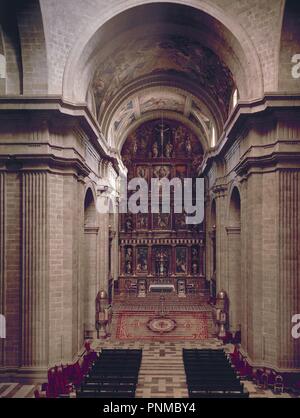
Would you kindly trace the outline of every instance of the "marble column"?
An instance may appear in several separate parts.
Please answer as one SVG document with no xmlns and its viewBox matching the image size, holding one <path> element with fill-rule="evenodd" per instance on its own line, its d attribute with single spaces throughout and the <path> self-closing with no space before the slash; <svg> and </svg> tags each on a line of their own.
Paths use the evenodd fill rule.
<svg viewBox="0 0 300 418">
<path fill-rule="evenodd" d="M 25 172 L 22 176 L 22 292 L 21 296 L 22 304 L 22 338 L 21 361 L 22 367 L 30 367 L 30 368 L 46 366 L 48 362 L 48 283 L 47 277 L 48 273 L 47 250 L 47 174 L 42 172 Z"/>
</svg>

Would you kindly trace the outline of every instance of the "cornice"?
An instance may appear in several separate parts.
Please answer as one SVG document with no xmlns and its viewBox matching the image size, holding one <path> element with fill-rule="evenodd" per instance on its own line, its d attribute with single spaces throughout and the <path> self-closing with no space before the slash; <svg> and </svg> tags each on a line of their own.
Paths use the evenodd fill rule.
<svg viewBox="0 0 300 418">
<path fill-rule="evenodd" d="M 99 124 L 97 120 L 89 108 L 86 103 L 73 103 L 65 100 L 60 96 L 55 95 L 41 96 L 19 96 L 0 96 L 0 118 L 4 113 L 6 117 L 13 112 L 20 114 L 27 111 L 36 112 L 48 112 L 59 113 L 60 115 L 74 117 L 79 119 L 81 128 L 86 132 L 87 136 L 101 157 L 109 161 L 113 166 L 117 173 L 119 172 L 119 166 L 118 157 L 115 152 L 108 145 L 104 137 Z"/>
<path fill-rule="evenodd" d="M 201 172 L 203 173 L 210 168 L 213 160 L 223 155 L 237 138 L 241 138 L 247 129 L 246 125 L 253 116 L 261 115 L 265 112 L 270 111 L 274 112 L 276 118 L 279 116 L 278 111 L 295 109 L 300 115 L 300 94 L 286 93 L 267 93 L 264 97 L 248 101 L 239 101 L 237 105 L 230 114 L 224 126 L 222 134 L 215 148 L 205 155 L 201 168 Z"/>
</svg>

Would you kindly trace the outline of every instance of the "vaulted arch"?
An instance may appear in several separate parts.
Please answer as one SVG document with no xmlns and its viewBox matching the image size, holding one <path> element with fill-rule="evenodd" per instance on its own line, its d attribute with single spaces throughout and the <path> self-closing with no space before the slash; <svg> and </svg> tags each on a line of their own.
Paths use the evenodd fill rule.
<svg viewBox="0 0 300 418">
<path fill-rule="evenodd" d="M 129 85 L 134 85 L 135 93 L 139 93 L 139 80 L 141 86 L 146 77 L 155 76 L 162 89 L 166 86 L 165 78 L 171 79 L 171 84 L 189 92 L 188 83 L 194 82 L 204 89 L 213 104 L 206 103 L 214 117 L 213 124 L 217 126 L 217 132 L 228 117 L 233 89 L 238 88 L 241 99 L 249 99 L 261 96 L 263 92 L 263 82 L 262 73 L 256 50 L 246 33 L 238 23 L 217 6 L 209 2 L 200 5 L 198 1 L 192 0 L 187 3 L 182 1 L 168 2 L 162 1 L 152 2 L 148 1 L 138 2 L 133 5 L 113 6 L 94 24 L 86 28 L 77 41 L 69 56 L 64 72 L 63 85 L 63 95 L 65 99 L 77 102 L 84 102 L 88 98 L 101 126 L 107 124 L 108 119 L 112 120 L 116 110 L 114 102 L 119 93 Z M 192 93 L 203 99 L 195 89 Z M 91 98 L 91 91 L 94 95 L 94 104 Z M 218 109 L 219 114 L 215 111 L 213 107 Z"/>
</svg>

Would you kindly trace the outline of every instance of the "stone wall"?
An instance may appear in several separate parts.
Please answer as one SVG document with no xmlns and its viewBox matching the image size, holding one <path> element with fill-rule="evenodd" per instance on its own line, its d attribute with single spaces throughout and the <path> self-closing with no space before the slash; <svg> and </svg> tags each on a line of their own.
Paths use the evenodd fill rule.
<svg viewBox="0 0 300 418">
<path fill-rule="evenodd" d="M 9 117 L 2 115 L 0 134 L 0 255 L 0 285 L 1 291 L 0 310 L 6 316 L 7 328 L 7 339 L 0 345 L 0 368 L 11 375 L 15 373 L 30 380 L 44 378 L 49 366 L 73 361 L 83 346 L 87 307 L 91 307 L 90 326 L 94 328 L 95 313 L 93 309 L 97 292 L 108 287 L 108 221 L 95 211 L 94 228 L 96 232 L 93 240 L 85 239 L 84 210 L 86 184 L 95 185 L 97 178 L 94 163 L 90 168 L 84 159 L 87 148 L 83 133 L 76 120 L 50 113 L 30 112 L 25 114 L 11 111 Z M 92 289 L 93 294 L 88 301 L 84 295 Z M 87 259 L 87 248 L 93 250 Z M 99 262 L 99 248 L 103 253 Z M 101 230 L 100 238 L 97 231 L 100 226 Z"/>
<path fill-rule="evenodd" d="M 299 293 L 299 254 L 298 231 L 299 209 L 299 186 L 298 179 L 300 171 L 299 156 L 300 147 L 299 136 L 300 127 L 296 111 L 291 109 L 283 111 L 258 112 L 256 116 L 248 117 L 241 126 L 243 133 L 241 137 L 235 132 L 232 138 L 239 137 L 241 155 L 234 168 L 227 164 L 226 169 L 218 168 L 217 176 L 212 177 L 208 170 L 207 175 L 214 180 L 209 184 L 210 198 L 216 198 L 217 220 L 217 290 L 226 289 L 230 302 L 230 327 L 233 332 L 241 325 L 242 337 L 242 349 L 252 364 L 258 366 L 267 366 L 284 371 L 299 370 L 299 342 L 291 337 L 291 317 L 300 310 Z M 234 185 L 238 186 L 241 200 L 241 221 L 240 228 L 232 228 L 229 209 L 226 216 L 226 206 L 230 207 L 231 191 Z M 218 160 L 227 161 L 226 154 L 232 150 L 221 150 Z M 207 229 L 212 229 L 208 221 Z"/>
</svg>

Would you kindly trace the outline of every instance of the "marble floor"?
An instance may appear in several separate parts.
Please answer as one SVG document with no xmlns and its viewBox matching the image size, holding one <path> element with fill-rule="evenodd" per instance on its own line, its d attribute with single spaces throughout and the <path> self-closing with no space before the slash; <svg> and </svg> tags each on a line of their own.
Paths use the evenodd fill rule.
<svg viewBox="0 0 300 418">
<path fill-rule="evenodd" d="M 93 342 L 92 347 L 98 351 L 104 348 L 110 348 L 143 349 L 143 354 L 136 394 L 136 398 L 187 398 L 188 396 L 182 356 L 182 348 L 212 348 L 217 349 L 224 348 L 226 352 L 233 352 L 233 347 L 231 344 L 224 346 L 216 339 L 212 338 L 204 341 L 196 342 L 187 341 L 185 342 L 167 342 L 165 341 L 144 343 L 139 341 L 129 342 L 125 342 L 109 340 L 97 340 Z M 0 384 L 0 398 L 32 398 L 35 389 L 40 386 L 28 385 L 24 385 L 14 382 Z M 296 396 L 289 393 L 284 393 L 280 395 L 276 395 L 270 390 L 264 390 L 257 388 L 253 382 L 245 381 L 243 383 L 251 398 L 291 398 Z"/>
<path fill-rule="evenodd" d="M 103 340 L 94 340 L 91 347 L 97 351 L 106 348 L 143 349 L 143 353 L 136 394 L 136 398 L 188 398 L 188 393 L 182 355 L 182 348 L 206 348 L 223 349 L 228 353 L 232 352 L 234 348 L 231 344 L 224 346 L 218 339 L 214 338 L 214 328 L 212 324 L 210 327 L 209 338 L 202 340 L 192 340 L 188 339 L 180 341 L 171 341 L 167 339 L 162 335 L 160 339 L 155 341 L 131 340 L 118 340 L 116 330 L 118 315 L 125 309 L 138 312 L 145 309 L 149 311 L 149 316 L 156 313 L 160 307 L 154 297 L 151 306 L 145 307 L 144 301 L 135 299 L 135 303 L 128 304 L 124 303 L 117 304 L 110 330 L 110 338 Z M 14 398 L 33 397 L 34 391 L 38 386 L 30 385 L 24 385 L 14 382 L 0 384 L 0 398 L 7 397 Z M 211 308 L 206 304 L 198 305 L 189 301 L 185 300 L 178 303 L 169 303 L 165 305 L 170 312 L 181 310 L 185 312 L 208 312 Z M 280 395 L 274 395 L 271 390 L 264 390 L 257 388 L 253 382 L 248 381 L 244 381 L 244 385 L 251 398 L 273 398 L 278 397 L 287 398 L 296 397 L 288 393 L 284 393 Z"/>
</svg>

